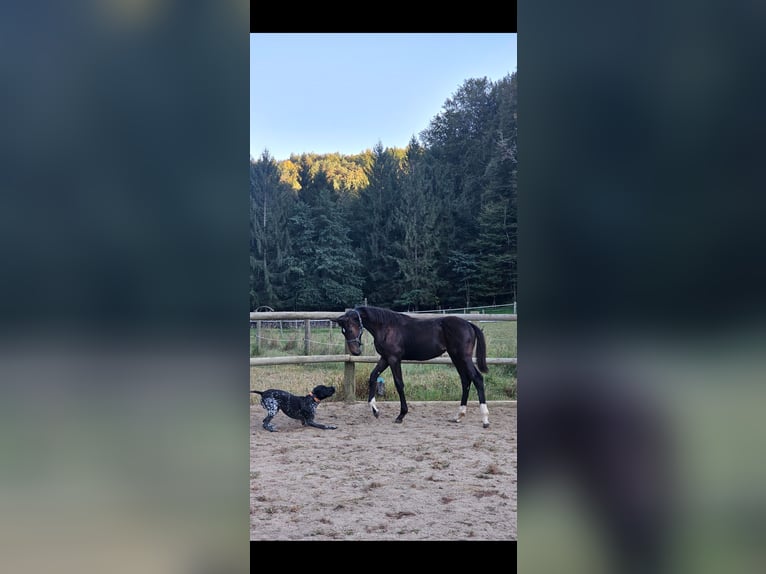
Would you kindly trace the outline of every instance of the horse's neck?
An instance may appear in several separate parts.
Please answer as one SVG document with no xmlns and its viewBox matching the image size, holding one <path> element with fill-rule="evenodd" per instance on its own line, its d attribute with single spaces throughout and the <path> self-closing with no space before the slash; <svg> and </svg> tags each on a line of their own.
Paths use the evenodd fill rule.
<svg viewBox="0 0 766 574">
<path fill-rule="evenodd" d="M 373 337 L 376 337 L 378 331 L 379 325 L 367 318 L 363 318 L 363 328 L 369 332 Z"/>
<path fill-rule="evenodd" d="M 380 326 L 379 323 L 375 322 L 369 314 L 363 311 L 360 311 L 360 316 L 362 319 L 363 327 L 374 337 L 376 337 Z"/>
</svg>

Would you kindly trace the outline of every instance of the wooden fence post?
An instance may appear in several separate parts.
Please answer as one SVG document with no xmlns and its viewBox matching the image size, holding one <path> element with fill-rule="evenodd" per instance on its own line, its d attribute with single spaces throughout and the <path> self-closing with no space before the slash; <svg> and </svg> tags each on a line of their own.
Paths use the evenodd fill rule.
<svg viewBox="0 0 766 574">
<path fill-rule="evenodd" d="M 355 402 L 355 364 L 349 360 L 344 363 L 344 381 L 343 385 L 344 391 L 344 401 L 349 402 Z"/>
<path fill-rule="evenodd" d="M 259 354 L 260 353 L 261 345 L 261 322 L 260 319 L 257 323 L 256 344 L 256 350 Z"/>
<path fill-rule="evenodd" d="M 310 355 L 310 342 L 311 332 L 310 323 L 310 319 L 305 319 L 304 324 L 304 355 Z"/>
</svg>

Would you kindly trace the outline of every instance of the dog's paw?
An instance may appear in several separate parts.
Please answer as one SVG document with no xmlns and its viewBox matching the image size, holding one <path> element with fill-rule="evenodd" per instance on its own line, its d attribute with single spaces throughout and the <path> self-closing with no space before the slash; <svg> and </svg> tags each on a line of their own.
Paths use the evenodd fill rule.
<svg viewBox="0 0 766 574">
<path fill-rule="evenodd" d="M 276 428 L 271 425 L 263 425 L 263 428 L 269 431 L 270 432 L 278 432 Z"/>
<path fill-rule="evenodd" d="M 333 425 L 327 425 L 327 429 L 332 430 L 334 430 L 338 428 L 337 426 Z"/>
</svg>

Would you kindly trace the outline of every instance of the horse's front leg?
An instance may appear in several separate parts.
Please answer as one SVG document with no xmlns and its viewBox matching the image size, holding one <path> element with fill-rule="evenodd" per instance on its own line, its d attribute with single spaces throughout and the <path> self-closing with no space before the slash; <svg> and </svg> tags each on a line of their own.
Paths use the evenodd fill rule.
<svg viewBox="0 0 766 574">
<path fill-rule="evenodd" d="M 393 376 L 396 389 L 400 399 L 400 413 L 394 422 L 397 423 L 402 423 L 404 418 L 408 411 L 407 405 L 404 392 L 404 385 L 401 367 L 401 363 L 398 361 L 391 361 L 390 364 L 391 371 Z"/>
<path fill-rule="evenodd" d="M 377 387 L 377 378 L 388 366 L 388 362 L 382 357 L 371 372 L 369 379 L 369 383 L 368 402 L 375 417 L 379 418 L 379 410 L 376 406 L 375 396 Z"/>
</svg>

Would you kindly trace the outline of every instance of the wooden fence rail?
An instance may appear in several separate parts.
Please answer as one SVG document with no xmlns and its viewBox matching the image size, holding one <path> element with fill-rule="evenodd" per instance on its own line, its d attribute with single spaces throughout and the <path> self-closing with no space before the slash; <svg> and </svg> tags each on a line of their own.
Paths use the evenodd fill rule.
<svg viewBox="0 0 766 574">
<path fill-rule="evenodd" d="M 355 363 L 376 363 L 379 359 L 379 355 L 364 355 L 356 356 L 348 354 L 322 355 L 309 355 L 310 320 L 333 319 L 338 317 L 343 313 L 335 312 L 250 312 L 250 323 L 256 323 L 260 338 L 260 321 L 289 320 L 305 320 L 305 354 L 296 356 L 264 357 L 250 357 L 250 367 L 270 365 L 340 362 L 344 363 L 344 377 L 343 392 L 345 400 L 351 402 L 355 401 Z M 472 313 L 470 314 L 451 314 L 472 322 L 491 321 L 517 321 L 517 314 L 490 314 Z M 433 364 L 452 364 L 451 359 L 446 355 L 425 361 L 416 361 L 406 360 L 402 363 Z M 510 365 L 517 365 L 517 358 L 495 358 L 487 357 L 487 364 Z M 442 314 L 427 314 L 405 313 L 410 316 L 424 318 L 445 316 Z"/>
</svg>

